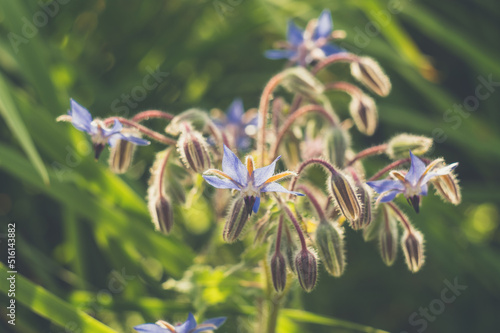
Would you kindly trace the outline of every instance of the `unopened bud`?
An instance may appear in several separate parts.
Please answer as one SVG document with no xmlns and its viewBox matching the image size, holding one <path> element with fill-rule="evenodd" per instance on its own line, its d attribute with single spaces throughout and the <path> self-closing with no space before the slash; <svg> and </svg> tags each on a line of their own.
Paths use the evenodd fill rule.
<svg viewBox="0 0 500 333">
<path fill-rule="evenodd" d="M 173 118 L 169 125 L 165 128 L 165 132 L 172 135 L 176 136 L 185 131 L 185 125 L 188 124 L 194 128 L 201 131 L 205 129 L 207 123 L 211 121 L 209 115 L 204 111 L 200 109 L 193 108 L 182 112 Z"/>
<path fill-rule="evenodd" d="M 360 57 L 359 60 L 351 63 L 351 72 L 354 77 L 363 84 L 375 93 L 381 96 L 387 96 L 391 89 L 391 84 L 389 79 L 380 66 L 377 62 L 372 59 L 368 57 Z"/>
<path fill-rule="evenodd" d="M 373 135 L 377 126 L 378 120 L 378 113 L 377 108 L 373 99 L 368 96 L 364 94 L 360 96 L 353 96 L 349 107 L 350 113 L 357 127 L 360 132 L 369 136 Z"/>
<path fill-rule="evenodd" d="M 423 236 L 419 231 L 415 230 L 411 230 L 411 232 L 406 231 L 401 239 L 402 245 L 403 250 L 407 265 L 410 271 L 414 273 L 418 271 L 423 265 L 425 260 L 423 250 Z"/>
<path fill-rule="evenodd" d="M 350 140 L 346 131 L 339 127 L 332 127 L 325 136 L 326 146 L 326 154 L 329 161 L 335 165 L 341 168 L 345 165 L 345 158 L 346 152 L 350 144 Z"/>
<path fill-rule="evenodd" d="M 241 196 L 234 200 L 234 201 L 230 208 L 227 220 L 224 227 L 223 234 L 223 239 L 227 242 L 231 243 L 236 241 L 239 237 L 244 229 L 250 215 L 250 211 L 247 208 L 244 197 Z"/>
<path fill-rule="evenodd" d="M 343 274 L 345 267 L 345 248 L 343 238 L 343 230 L 338 226 L 326 221 L 322 221 L 316 230 L 315 238 L 319 256 L 329 274 L 333 276 L 338 277 Z"/>
<path fill-rule="evenodd" d="M 429 151 L 432 146 L 433 142 L 432 138 L 427 137 L 408 134 L 399 134 L 390 140 L 387 147 L 386 154 L 392 159 L 400 159 L 409 157 L 409 151 L 411 150 L 414 155 L 420 155 L 424 154 Z"/>
<path fill-rule="evenodd" d="M 178 150 L 182 160 L 186 167 L 190 167 L 194 172 L 201 173 L 210 168 L 211 164 L 210 155 L 208 149 L 208 145 L 206 141 L 200 133 L 191 129 L 192 128 L 187 127 L 186 131 L 181 134 L 177 143 Z"/>
<path fill-rule="evenodd" d="M 299 282 L 301 286 L 305 291 L 310 292 L 314 287 L 316 283 L 317 277 L 317 262 L 316 257 L 314 253 L 307 249 L 303 248 L 295 257 L 295 266 Z"/>
<path fill-rule="evenodd" d="M 155 226 L 156 229 L 166 234 L 170 232 L 174 223 L 173 214 L 173 208 L 171 204 L 166 195 L 160 195 L 156 201 L 154 208 L 154 212 L 151 212 Z"/>
<path fill-rule="evenodd" d="M 342 213 L 347 219 L 353 223 L 359 218 L 361 209 L 360 204 L 352 185 L 348 179 L 343 175 L 339 172 L 331 174 L 329 181 L 329 187 L 330 193 L 334 198 Z"/>
<path fill-rule="evenodd" d="M 282 82 L 281 80 L 281 85 L 291 92 L 294 93 L 298 93 L 307 97 L 315 98 L 324 93 L 324 85 L 313 75 L 309 71 L 302 67 L 293 67 L 281 72 L 284 76 Z"/>
<path fill-rule="evenodd" d="M 357 220 L 353 221 L 351 225 L 354 230 L 362 229 L 370 225 L 373 219 L 372 208 L 372 201 L 371 190 L 368 186 L 363 184 L 358 184 L 360 185 L 356 188 L 356 192 L 361 203 L 361 209 L 359 218 Z"/>
<path fill-rule="evenodd" d="M 379 241 L 381 256 L 383 261 L 387 266 L 391 266 L 394 262 L 397 256 L 398 242 L 398 231 L 397 220 L 392 212 L 387 211 L 387 214 L 384 215 L 383 220 L 383 224 L 380 228 L 379 233 Z"/>
<path fill-rule="evenodd" d="M 133 155 L 135 150 L 136 144 L 126 140 L 118 139 L 114 146 L 112 147 L 109 160 L 109 164 L 111 171 L 117 174 L 122 174 L 126 172 L 130 166 L 133 159 Z"/>
<path fill-rule="evenodd" d="M 436 192 L 442 199 L 455 205 L 460 204 L 461 200 L 461 190 L 458 181 L 456 177 L 453 173 L 448 173 L 450 174 L 435 177 L 431 179 L 431 183 L 435 186 Z"/>
<path fill-rule="evenodd" d="M 272 279 L 274 287 L 277 292 L 282 292 L 286 286 L 287 274 L 286 261 L 281 252 L 275 252 L 271 259 L 270 264 Z"/>
</svg>

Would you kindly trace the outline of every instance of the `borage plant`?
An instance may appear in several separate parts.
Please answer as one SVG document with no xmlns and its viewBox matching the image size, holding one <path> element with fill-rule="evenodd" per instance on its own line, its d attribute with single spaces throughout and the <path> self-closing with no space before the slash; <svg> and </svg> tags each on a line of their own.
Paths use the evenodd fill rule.
<svg viewBox="0 0 500 333">
<path fill-rule="evenodd" d="M 332 79 L 325 69 L 342 69 L 342 62 L 350 66 L 352 77 L 370 92 L 382 97 L 387 96 L 392 88 L 389 78 L 374 59 L 349 53 L 334 45 L 332 41 L 345 35 L 342 31 L 333 31 L 330 11 L 324 11 L 317 20 L 311 20 L 303 32 L 290 20 L 288 27 L 288 41 L 278 44 L 285 49 L 266 51 L 267 58 L 288 58 L 288 67 L 271 78 L 263 90 L 257 110 L 244 111 L 242 102 L 236 99 L 226 115 L 211 116 L 202 110 L 190 109 L 175 116 L 158 110 L 143 111 L 130 119 L 115 117 L 93 120 L 88 111 L 72 100 L 69 115 L 60 116 L 59 120 L 70 121 L 76 128 L 91 134 L 97 158 L 107 143 L 111 146 L 110 167 L 114 172 L 124 173 L 130 165 L 135 147 L 149 143 L 143 136 L 166 145 L 166 149 L 158 153 L 151 172 L 148 194 L 149 209 L 156 229 L 165 233 L 171 232 L 175 219 L 174 208 L 180 206 L 190 209 L 199 192 L 209 196 L 218 218 L 225 220 L 221 238 L 228 243 L 253 236 L 253 248 L 267 247 L 267 254 L 257 251 L 260 265 L 246 256 L 243 264 L 222 268 L 224 279 L 245 267 L 251 273 L 258 267 L 266 283 L 255 281 L 246 285 L 259 290 L 257 304 L 265 310 L 260 311 L 254 329 L 258 332 L 275 332 L 278 314 L 284 302 L 283 296 L 298 282 L 305 291 L 311 291 L 316 284 L 318 261 L 322 262 L 327 272 L 336 278 L 344 273 L 346 265 L 344 229 L 362 230 L 365 241 L 377 239 L 383 263 L 393 265 L 400 243 L 410 272 L 417 272 L 424 263 L 423 236 L 393 199 L 401 193 L 418 214 L 422 197 L 427 194 L 430 184 L 445 201 L 458 205 L 461 200 L 460 189 L 454 171 L 457 163 L 446 165 L 442 158 L 432 160 L 421 156 L 426 154 L 432 146 L 432 139 L 421 136 L 401 133 L 385 143 L 357 150 L 351 144 L 350 133 L 354 125 L 361 134 L 371 137 L 378 125 L 378 112 L 374 99 L 354 83 Z M 177 326 L 163 322 L 136 327 L 141 331 L 199 332 L 219 327 L 223 320 L 200 327 L 191 315 L 187 323 Z M 350 118 L 342 119 L 335 111 L 329 91 L 348 93 Z M 367 175 L 363 166 L 365 158 L 385 154 L 391 161 L 374 175 Z M 185 276 L 184 281 L 167 281 L 164 287 L 186 292 L 186 280 L 194 282 L 199 266 Z M 144 119 L 167 119 L 166 136 L 140 124 Z M 320 174 L 309 166 L 321 166 L 325 172 Z M 207 263 L 207 256 L 201 256 L 199 262 Z M 400 239 L 398 225 L 402 226 L 403 234 Z"/>
</svg>

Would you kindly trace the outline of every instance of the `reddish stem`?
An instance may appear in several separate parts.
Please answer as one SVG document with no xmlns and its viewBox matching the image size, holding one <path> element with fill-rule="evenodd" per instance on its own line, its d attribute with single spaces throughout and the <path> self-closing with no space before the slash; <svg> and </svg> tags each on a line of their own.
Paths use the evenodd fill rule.
<svg viewBox="0 0 500 333">
<path fill-rule="evenodd" d="M 283 224 L 284 220 L 284 216 L 282 215 L 280 215 L 278 227 L 276 243 L 275 252 L 278 253 L 280 252 L 280 245 L 281 241 Z"/>
<path fill-rule="evenodd" d="M 165 172 L 167 163 L 173 149 L 174 148 L 168 148 L 165 153 L 165 155 L 160 163 L 160 167 L 158 177 L 158 192 L 161 194 L 159 195 L 163 195 L 163 179 Z"/>
<path fill-rule="evenodd" d="M 363 94 L 362 90 L 360 89 L 356 86 L 350 83 L 342 81 L 337 81 L 339 82 L 331 82 L 327 84 L 325 84 L 325 90 L 337 90 L 345 92 L 351 95 L 352 96 L 362 96 Z"/>
<path fill-rule="evenodd" d="M 316 158 L 315 158 L 304 161 L 301 165 L 300 165 L 297 172 L 297 176 L 293 177 L 291 181 L 290 180 L 289 190 L 292 191 L 294 190 L 296 183 L 302 172 L 306 167 L 312 164 L 317 164 L 321 165 L 326 169 L 332 173 L 337 174 L 338 172 L 330 163 L 324 160 Z"/>
<path fill-rule="evenodd" d="M 130 120 L 137 122 L 138 122 L 152 118 L 159 118 L 164 119 L 171 120 L 175 117 L 172 114 L 158 110 L 149 110 L 138 113 Z"/>
<path fill-rule="evenodd" d="M 301 229 L 299 224 L 297 220 L 291 211 L 287 206 L 283 204 L 282 206 L 292 222 L 298 234 L 301 244 L 302 250 L 308 249 L 307 248 L 305 238 L 303 232 L 303 230 Z"/>
<path fill-rule="evenodd" d="M 315 75 L 321 70 L 331 64 L 339 62 L 355 62 L 359 60 L 359 57 L 353 54 L 345 52 L 341 52 L 343 53 L 338 53 L 330 56 L 326 58 L 320 62 L 313 68 L 311 72 Z"/>
<path fill-rule="evenodd" d="M 315 196 L 311 190 L 307 186 L 301 185 L 299 187 L 298 185 L 298 190 L 304 192 L 307 197 L 316 210 L 321 223 L 324 221 L 326 221 L 326 217 L 324 212 Z"/>
<path fill-rule="evenodd" d="M 388 165 L 382 169 L 378 171 L 378 172 L 368 179 L 368 181 L 372 181 L 377 179 L 384 175 L 387 172 L 391 171 L 391 170 L 411 161 L 410 157 L 405 159 L 401 159 L 394 162 Z"/>
<path fill-rule="evenodd" d="M 347 167 L 353 165 L 356 161 L 364 158 L 370 156 L 384 153 L 385 152 L 387 148 L 387 144 L 382 144 L 365 149 L 355 155 L 354 158 L 347 163 Z"/>
<path fill-rule="evenodd" d="M 102 121 L 107 125 L 109 125 L 115 121 L 115 119 L 119 121 L 123 124 L 138 129 L 142 133 L 147 136 L 162 143 L 169 145 L 176 145 L 176 140 L 169 138 L 133 121 L 125 118 L 119 117 L 109 117 Z"/>
<path fill-rule="evenodd" d="M 387 202 L 389 203 L 385 203 L 399 216 L 400 219 L 399 219 L 403 225 L 407 230 L 409 234 L 412 234 L 412 228 L 410 223 L 407 219 L 407 218 L 395 204 L 391 202 Z"/>
</svg>

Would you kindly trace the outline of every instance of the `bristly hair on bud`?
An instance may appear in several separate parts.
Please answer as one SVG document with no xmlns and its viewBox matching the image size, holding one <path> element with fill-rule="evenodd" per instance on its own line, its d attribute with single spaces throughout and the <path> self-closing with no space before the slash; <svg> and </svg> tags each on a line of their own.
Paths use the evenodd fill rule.
<svg viewBox="0 0 500 333">
<path fill-rule="evenodd" d="M 383 97 L 387 96 L 390 92 L 391 88 L 391 84 L 389 79 L 380 66 L 376 61 L 371 58 L 367 57 L 360 57 L 359 60 L 351 63 L 351 72 L 352 76 L 362 83 L 368 88 L 378 95 Z"/>
<path fill-rule="evenodd" d="M 325 146 L 326 151 L 326 155 L 329 161 L 335 165 L 341 168 L 345 166 L 345 160 L 346 152 L 350 146 L 350 138 L 347 131 L 340 127 L 333 127 L 326 133 L 325 138 L 326 143 Z"/>
<path fill-rule="evenodd" d="M 293 93 L 298 93 L 307 97 L 316 98 L 324 92 L 325 88 L 322 82 L 317 79 L 311 72 L 307 70 L 303 67 L 292 67 L 283 71 L 282 74 L 284 75 L 281 84 L 284 87 L 288 90 Z"/>
<path fill-rule="evenodd" d="M 109 160 L 109 165 L 111 171 L 117 174 L 122 174 L 126 172 L 130 166 L 132 162 L 136 146 L 133 142 L 125 140 L 118 139 L 115 144 L 111 149 Z"/>
<path fill-rule="evenodd" d="M 360 132 L 364 134 L 369 136 L 373 135 L 376 129 L 378 121 L 378 113 L 376 105 L 372 98 L 364 94 L 358 96 L 353 96 L 351 102 L 349 106 L 349 110 L 352 117 L 356 126 Z"/>
<path fill-rule="evenodd" d="M 328 181 L 328 187 L 330 194 L 334 199 L 343 215 L 352 223 L 353 223 L 359 218 L 361 210 L 361 205 L 355 191 L 351 180 L 339 172 L 334 172 L 336 173 L 332 173 Z"/>
<path fill-rule="evenodd" d="M 379 230 L 379 239 L 380 251 L 383 262 L 388 266 L 390 266 L 394 263 L 397 256 L 398 242 L 398 223 L 396 218 L 392 212 L 388 210 L 384 210 L 382 224 Z"/>
<path fill-rule="evenodd" d="M 184 122 L 185 131 L 180 136 L 177 142 L 178 151 L 185 166 L 198 173 L 202 173 L 203 172 L 211 167 L 211 160 L 208 145 L 205 139 L 200 132 L 196 131 L 188 124 Z"/>
<path fill-rule="evenodd" d="M 413 230 L 406 230 L 403 236 L 402 235 L 401 243 L 407 265 L 409 269 L 412 273 L 416 273 L 423 266 L 425 259 L 424 255 L 423 236 L 418 230 L 411 228 Z"/>
<path fill-rule="evenodd" d="M 149 182 L 148 195 L 147 199 L 148 203 L 148 209 L 156 229 L 164 233 L 169 233 L 174 225 L 173 209 L 169 197 L 164 190 L 165 174 L 166 164 L 173 149 L 168 148 L 168 149 L 157 154 L 155 161 L 151 169 L 151 177 Z"/>
<path fill-rule="evenodd" d="M 357 230 L 365 228 L 370 225 L 373 219 L 372 204 L 372 199 L 373 197 L 371 188 L 365 184 L 359 183 L 356 189 L 356 192 L 361 203 L 361 209 L 359 218 L 352 223 L 353 230 Z"/>
<path fill-rule="evenodd" d="M 317 261 L 315 253 L 311 250 L 306 248 L 302 248 L 297 254 L 295 258 L 295 266 L 299 282 L 301 286 L 306 292 L 310 292 L 315 286 L 317 279 Z"/>
<path fill-rule="evenodd" d="M 437 194 L 446 202 L 449 202 L 455 205 L 460 204 L 461 200 L 461 191 L 458 180 L 455 174 L 453 172 L 448 174 L 436 177 L 431 180 L 431 182 L 434 186 Z"/>
<path fill-rule="evenodd" d="M 285 288 L 287 279 L 287 272 L 286 261 L 284 257 L 279 250 L 272 255 L 270 262 L 271 273 L 272 277 L 273 285 L 275 289 L 278 293 L 282 292 Z"/>
<path fill-rule="evenodd" d="M 345 269 L 346 260 L 345 259 L 345 246 L 343 238 L 343 229 L 336 222 L 332 223 L 322 220 L 316 230 L 315 238 L 319 256 L 327 271 L 331 275 L 337 277 L 341 276 Z"/>
<path fill-rule="evenodd" d="M 433 144 L 433 139 L 427 137 L 403 133 L 395 136 L 388 142 L 387 147 L 386 153 L 390 158 L 395 160 L 409 157 L 409 150 L 415 155 L 422 155 L 428 152 L 431 148 Z"/>
<path fill-rule="evenodd" d="M 225 242 L 231 243 L 236 241 L 240 236 L 250 216 L 251 206 L 249 210 L 245 202 L 245 196 L 239 195 L 233 202 L 228 212 L 227 220 L 224 227 L 223 234 L 223 238 Z"/>
</svg>

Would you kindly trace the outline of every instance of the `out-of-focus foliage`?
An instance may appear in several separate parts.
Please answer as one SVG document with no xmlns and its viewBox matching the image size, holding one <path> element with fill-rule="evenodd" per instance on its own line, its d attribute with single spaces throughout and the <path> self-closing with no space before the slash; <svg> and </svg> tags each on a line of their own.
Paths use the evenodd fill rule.
<svg viewBox="0 0 500 333">
<path fill-rule="evenodd" d="M 387 269 L 370 243 L 363 243 L 361 234 L 350 231 L 347 253 L 350 262 L 343 277 L 336 279 L 324 275 L 314 292 L 306 295 L 299 289 L 292 294 L 279 320 L 279 332 L 340 332 L 371 331 L 350 321 L 394 332 L 416 332 L 423 324 L 409 321 L 423 319 L 420 308 L 433 307 L 450 280 L 468 287 L 438 315 L 427 321 L 427 332 L 493 332 L 500 307 L 499 201 L 500 123 L 500 51 L 498 44 L 500 9 L 494 0 L 442 2 L 362 0 L 352 1 L 228 1 L 53 1 L 45 14 L 39 2 L 0 0 L 0 215 L 3 234 L 8 221 L 16 222 L 18 286 L 17 325 L 7 325 L 5 313 L 8 299 L 3 288 L 0 296 L 1 330 L 17 332 L 61 332 L 86 327 L 96 333 L 101 325 L 90 316 L 119 332 L 130 332 L 133 325 L 162 319 L 183 321 L 188 310 L 208 318 L 227 314 L 229 320 L 218 332 L 242 332 L 251 325 L 262 280 L 251 270 L 266 249 L 252 246 L 252 240 L 229 245 L 221 243 L 221 226 L 206 211 L 209 205 L 201 195 L 191 209 L 177 206 L 173 234 L 167 237 L 154 231 L 145 203 L 148 168 L 159 145 L 138 149 L 132 170 L 120 177 L 109 172 L 103 158 L 95 164 L 87 138 L 72 127 L 53 120 L 68 109 L 70 95 L 99 116 L 130 116 L 142 110 L 156 108 L 176 113 L 192 107 L 225 109 L 235 97 L 241 96 L 246 107 L 256 107 L 263 86 L 284 64 L 263 58 L 262 53 L 284 37 L 287 19 L 293 16 L 300 25 L 319 14 L 322 9 L 330 7 L 336 29 L 346 30 L 347 38 L 340 45 L 352 52 L 376 58 L 391 78 L 394 88 L 388 98 L 377 100 L 381 123 L 375 135 L 354 144 L 365 145 L 377 144 L 398 133 L 409 132 L 435 137 L 434 156 L 446 155 L 447 161 L 460 161 L 458 172 L 463 190 L 463 203 L 457 207 L 439 202 L 438 198 L 425 198 L 421 214 L 407 213 L 426 237 L 426 264 L 418 274 L 409 273 L 401 259 Z M 348 114 L 348 99 L 340 94 L 336 97 L 342 107 L 337 112 Z M 374 172 L 382 163 L 375 158 L 366 167 Z M 2 237 L 1 260 L 6 261 L 6 248 Z"/>
</svg>

